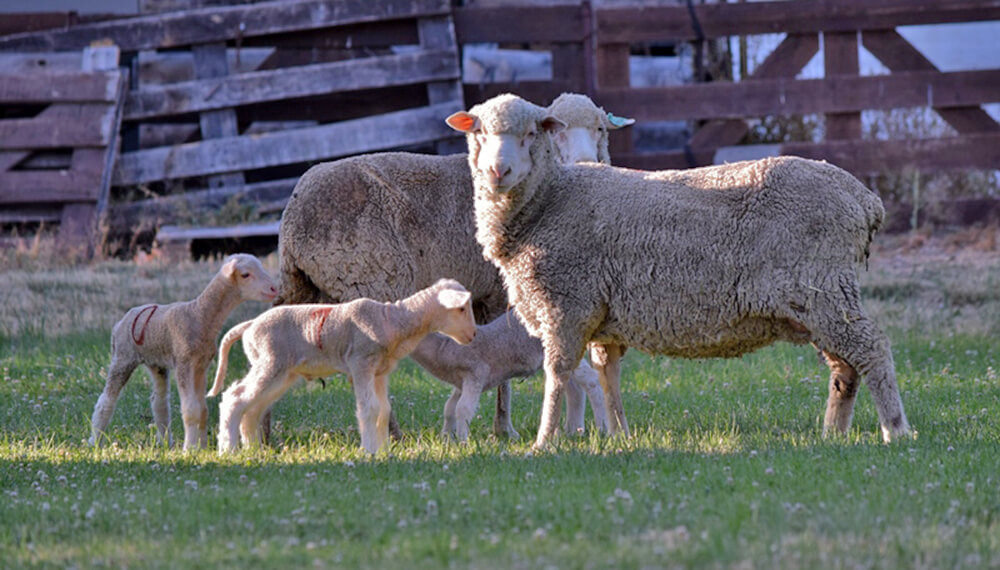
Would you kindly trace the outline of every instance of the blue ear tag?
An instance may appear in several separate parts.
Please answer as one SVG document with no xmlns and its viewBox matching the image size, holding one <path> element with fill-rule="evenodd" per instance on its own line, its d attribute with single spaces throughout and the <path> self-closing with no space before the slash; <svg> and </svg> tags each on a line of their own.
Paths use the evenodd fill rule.
<svg viewBox="0 0 1000 570">
<path fill-rule="evenodd" d="M 611 113 L 607 113 L 608 118 L 610 123 L 614 126 L 619 128 L 630 125 L 634 123 L 634 119 L 625 118 L 616 116 Z"/>
</svg>

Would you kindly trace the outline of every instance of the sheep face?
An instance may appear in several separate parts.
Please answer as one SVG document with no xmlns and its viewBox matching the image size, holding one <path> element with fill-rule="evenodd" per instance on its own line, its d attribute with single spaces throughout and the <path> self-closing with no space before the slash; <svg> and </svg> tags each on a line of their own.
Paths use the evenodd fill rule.
<svg viewBox="0 0 1000 570">
<path fill-rule="evenodd" d="M 460 344 L 467 344 L 472 341 L 476 333 L 476 326 L 471 305 L 471 294 L 459 285 L 458 287 L 448 287 L 438 292 L 437 300 L 444 309 L 442 320 L 438 327 L 440 332 L 451 338 Z"/>
<path fill-rule="evenodd" d="M 551 144 L 547 137 L 540 136 L 540 130 L 552 135 L 565 129 L 566 123 L 548 114 L 546 110 L 512 95 L 502 95 L 475 107 L 469 112 L 457 112 L 445 121 L 453 128 L 467 134 L 469 149 L 469 161 L 476 179 L 494 192 L 505 193 L 523 181 L 531 172 L 533 165 L 532 153 L 541 153 L 537 146 Z"/>
<path fill-rule="evenodd" d="M 225 276 L 232 280 L 240 292 L 242 299 L 269 302 L 274 300 L 278 293 L 278 284 L 267 272 L 256 257 L 246 254 L 235 254 L 227 259 L 221 270 Z"/>
<path fill-rule="evenodd" d="M 564 164 L 572 164 L 580 162 L 599 162 L 598 151 L 602 138 L 607 137 L 607 132 L 602 128 L 597 130 L 581 127 L 570 127 L 559 132 L 553 139 L 559 154 L 560 161 Z"/>
</svg>

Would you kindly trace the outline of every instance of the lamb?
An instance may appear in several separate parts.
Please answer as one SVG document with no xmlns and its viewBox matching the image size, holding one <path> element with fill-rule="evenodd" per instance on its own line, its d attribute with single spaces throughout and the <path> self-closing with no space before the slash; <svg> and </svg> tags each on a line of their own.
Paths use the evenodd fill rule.
<svg viewBox="0 0 1000 570">
<path fill-rule="evenodd" d="M 240 337 L 251 368 L 247 375 L 224 392 L 220 407 L 219 454 L 234 451 L 239 438 L 245 447 L 257 444 L 260 416 L 302 376 L 311 379 L 344 371 L 352 381 L 356 398 L 356 408 L 362 447 L 374 455 L 388 438 L 388 424 L 391 408 L 388 396 L 388 377 L 398 363 L 428 334 L 439 331 L 462 344 L 470 343 L 477 334 L 471 306 L 471 295 L 457 280 L 441 279 L 433 285 L 395 303 L 382 303 L 364 298 L 341 304 L 311 304 L 274 307 L 254 319 L 235 326 L 222 338 L 215 381 L 209 396 L 215 396 L 223 389 L 230 347 Z"/>
<path fill-rule="evenodd" d="M 867 259 L 870 243 L 885 214 L 880 198 L 845 171 L 829 164 L 793 157 L 781 157 L 680 171 L 644 172 L 591 164 L 563 166 L 556 159 L 551 137 L 566 126 L 543 109 L 512 95 L 502 95 L 446 119 L 449 125 L 467 134 L 469 165 L 475 181 L 476 237 L 486 257 L 500 269 L 511 303 L 531 334 L 541 337 L 545 353 L 546 397 L 535 447 L 546 447 L 558 423 L 557 400 L 589 341 L 616 348 L 633 346 L 650 353 L 689 358 L 734 357 L 781 340 L 813 344 L 824 353 L 832 373 L 823 433 L 845 432 L 850 426 L 859 374 L 863 376 L 875 402 L 884 441 L 897 440 L 911 433 L 898 391 L 888 338 L 863 311 L 857 267 Z M 620 401 L 617 361 L 603 379 L 611 429 L 629 434 Z M 607 352 L 614 361 L 618 350 Z"/>
<path fill-rule="evenodd" d="M 215 354 L 215 343 L 228 315 L 245 300 L 272 301 L 278 294 L 277 284 L 254 255 L 236 254 L 226 258 L 220 269 L 202 293 L 195 300 L 164 305 L 148 304 L 131 308 L 113 328 L 111 336 L 111 357 L 106 384 L 93 412 L 90 445 L 99 445 L 109 423 L 121 391 L 135 369 L 141 364 L 146 367 L 153 385 L 151 403 L 158 442 L 172 444 L 169 433 L 170 413 L 167 391 L 169 370 L 173 369 L 179 393 L 185 433 L 183 449 L 188 450 L 207 445 L 206 371 Z"/>
<path fill-rule="evenodd" d="M 472 181 L 465 155 L 433 156 L 397 152 L 364 155 L 315 165 L 300 178 L 282 215 L 279 232 L 280 294 L 276 304 L 329 302 L 338 303 L 366 296 L 381 301 L 400 298 L 429 285 L 442 275 L 451 275 L 470 289 L 478 322 L 489 322 L 507 311 L 507 299 L 497 270 L 484 259 L 474 236 Z M 583 95 L 563 94 L 552 103 L 552 111 L 574 126 L 560 140 L 565 160 L 608 160 L 608 131 L 629 126 L 635 121 L 610 115 Z M 511 426 L 504 403 L 510 399 L 506 382 L 499 387 L 496 426 Z"/>
<path fill-rule="evenodd" d="M 512 378 L 534 375 L 542 367 L 543 353 L 541 342 L 530 336 L 511 310 L 486 325 L 478 326 L 475 341 L 461 347 L 441 335 L 429 335 L 409 356 L 431 374 L 455 387 L 444 409 L 444 437 L 455 436 L 461 443 L 468 440 L 470 422 L 475 415 L 482 392 L 498 386 Z M 590 399 L 596 425 L 600 431 L 608 431 L 603 394 L 595 371 L 582 360 L 571 377 L 567 387 L 578 385 L 585 390 Z M 578 433 L 584 430 L 584 399 L 579 388 L 567 390 L 568 409 L 567 432 Z M 507 425 L 494 425 L 494 432 L 506 432 L 516 439 L 518 435 L 510 423 L 510 415 L 497 414 L 495 424 L 506 420 Z M 503 402 L 505 410 L 509 409 L 509 399 Z"/>
</svg>

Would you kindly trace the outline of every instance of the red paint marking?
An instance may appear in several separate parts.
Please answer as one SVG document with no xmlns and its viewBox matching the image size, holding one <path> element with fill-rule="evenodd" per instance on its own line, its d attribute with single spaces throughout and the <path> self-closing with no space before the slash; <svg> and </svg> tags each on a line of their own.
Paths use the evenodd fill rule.
<svg viewBox="0 0 1000 570">
<path fill-rule="evenodd" d="M 157 305 L 151 305 L 140 310 L 132 324 L 131 331 L 132 338 L 136 345 L 140 346 L 144 344 L 144 339 L 149 322 L 151 318 L 156 311 L 158 307 Z M 136 327 L 140 319 L 145 312 L 149 311 L 140 329 L 138 336 L 136 334 Z"/>
<path fill-rule="evenodd" d="M 317 347 L 321 350 L 323 348 L 322 337 L 322 332 L 324 324 L 333 308 L 334 307 L 322 307 L 324 308 L 315 309 L 310 316 L 311 319 L 318 319 L 315 328 L 315 335 Z"/>
</svg>

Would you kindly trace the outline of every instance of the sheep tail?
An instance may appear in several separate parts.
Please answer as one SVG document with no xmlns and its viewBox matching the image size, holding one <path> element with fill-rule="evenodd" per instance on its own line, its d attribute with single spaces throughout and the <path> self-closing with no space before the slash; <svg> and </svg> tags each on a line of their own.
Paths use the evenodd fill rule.
<svg viewBox="0 0 1000 570">
<path fill-rule="evenodd" d="M 253 320 L 248 320 L 237 325 L 230 329 L 224 336 L 220 342 L 218 360 L 218 365 L 213 386 L 206 396 L 211 397 L 218 395 L 224 387 L 225 378 L 228 366 L 228 359 L 231 346 L 240 338 L 253 322 Z"/>
</svg>

